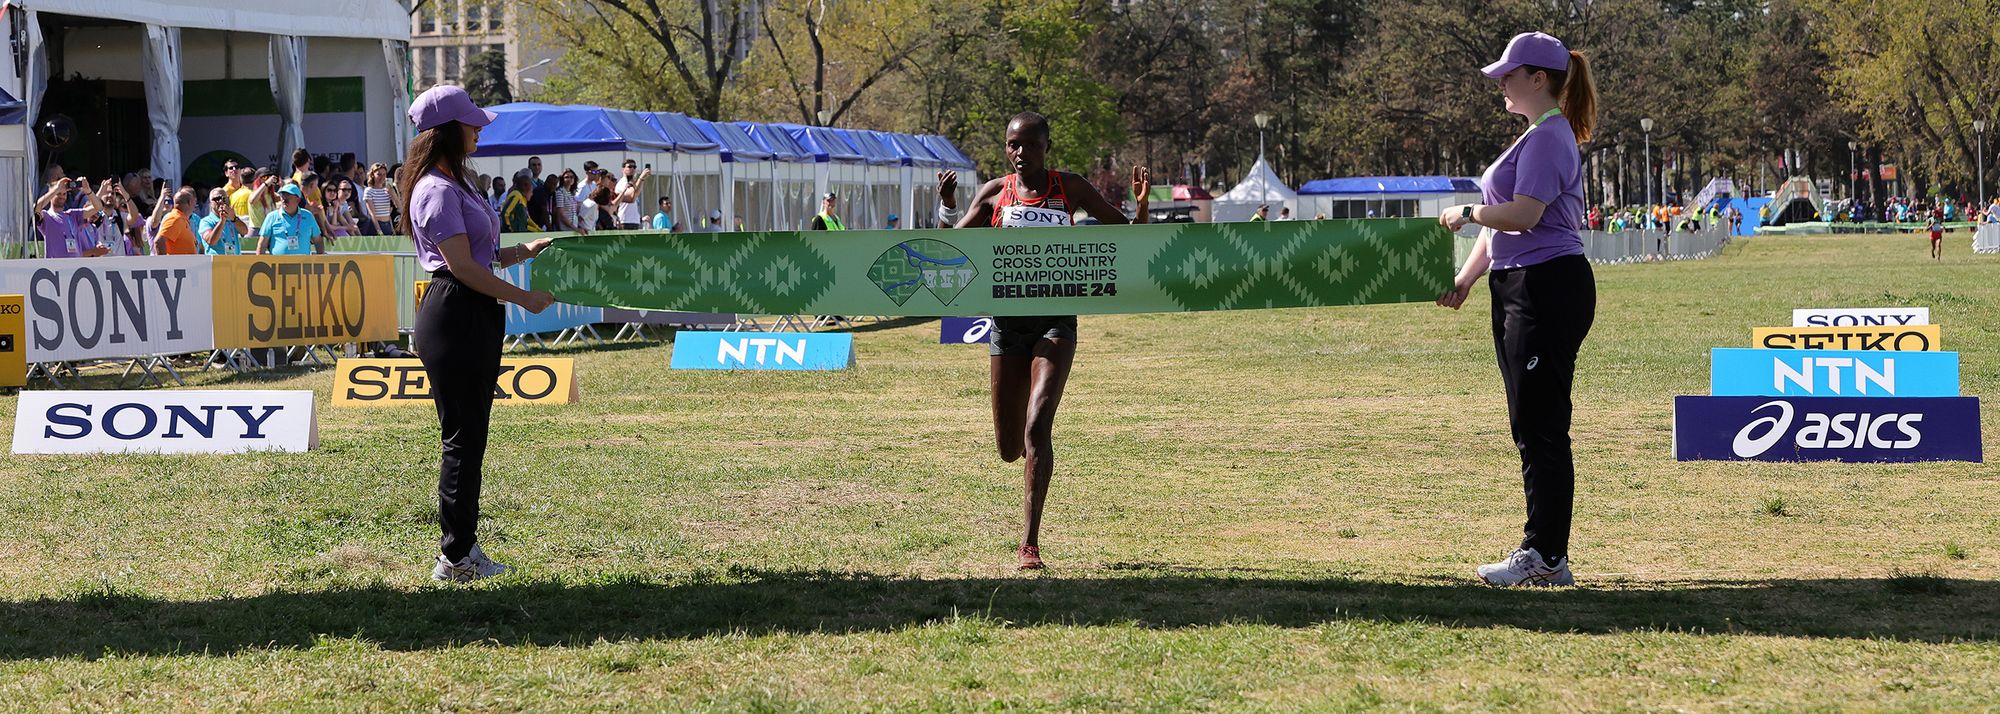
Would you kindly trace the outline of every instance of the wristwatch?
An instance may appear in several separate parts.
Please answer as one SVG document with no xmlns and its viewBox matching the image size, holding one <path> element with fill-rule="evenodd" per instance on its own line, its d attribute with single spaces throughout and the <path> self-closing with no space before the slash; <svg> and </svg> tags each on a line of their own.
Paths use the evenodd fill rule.
<svg viewBox="0 0 2000 714">
<path fill-rule="evenodd" d="M 1467 222 L 1472 222 L 1474 206 L 1470 204 L 1462 206 L 1461 217 Z"/>
</svg>

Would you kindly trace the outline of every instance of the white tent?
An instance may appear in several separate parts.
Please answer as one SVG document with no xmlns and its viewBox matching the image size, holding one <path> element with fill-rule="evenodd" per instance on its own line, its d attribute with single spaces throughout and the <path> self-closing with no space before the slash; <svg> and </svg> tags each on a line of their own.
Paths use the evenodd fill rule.
<svg viewBox="0 0 2000 714">
<path fill-rule="evenodd" d="M 394 162 L 407 140 L 404 112 L 408 102 L 406 69 L 411 28 L 408 8 L 398 0 L 262 0 L 256 3 L 221 0 L 5 0 L 15 61 L 0 64 L 0 89 L 26 102 L 25 121 L 0 127 L 0 190 L 29 205 L 40 176 L 34 127 L 51 82 L 68 77 L 143 84 L 153 175 L 179 183 L 188 160 L 216 150 L 241 155 L 256 164 L 281 162 L 311 134 L 314 152 L 351 152 L 374 161 Z M 0 255 L 6 243 L 24 243 L 31 232 L 25 212 L 0 211 Z M 218 100 L 240 100 L 268 92 L 275 112 L 218 111 Z M 330 94 L 340 100 L 307 110 L 311 92 L 323 100 Z M 61 36 L 43 36 L 44 20 L 64 27 Z M 332 80 L 333 90 L 309 89 L 308 80 Z M 185 104 L 191 90 L 201 101 Z"/>
<path fill-rule="evenodd" d="M 1260 206 L 1268 205 L 1274 207 L 1269 218 L 1277 219 L 1279 207 L 1292 209 L 1293 217 L 1298 218 L 1298 194 L 1286 185 L 1264 159 L 1260 156 L 1244 180 L 1214 200 L 1212 218 L 1213 222 L 1233 222 L 1250 220 Z"/>
</svg>

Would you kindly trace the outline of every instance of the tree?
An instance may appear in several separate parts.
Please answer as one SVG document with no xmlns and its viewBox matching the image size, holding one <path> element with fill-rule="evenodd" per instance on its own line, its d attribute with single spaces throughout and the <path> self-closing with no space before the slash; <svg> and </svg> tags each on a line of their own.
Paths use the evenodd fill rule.
<svg viewBox="0 0 2000 714">
<path fill-rule="evenodd" d="M 489 50 L 476 54 L 467 61 L 461 79 L 461 84 L 475 103 L 481 106 L 492 106 L 513 102 L 507 73 L 505 56 L 500 52 Z"/>
<path fill-rule="evenodd" d="M 576 99 L 633 109 L 680 110 L 710 120 L 722 118 L 726 93 L 751 45 L 751 23 L 757 3 L 752 0 L 522 0 L 525 10 L 534 16 L 546 42 L 569 49 L 555 79 L 550 80 L 549 96 L 556 99 Z"/>
</svg>

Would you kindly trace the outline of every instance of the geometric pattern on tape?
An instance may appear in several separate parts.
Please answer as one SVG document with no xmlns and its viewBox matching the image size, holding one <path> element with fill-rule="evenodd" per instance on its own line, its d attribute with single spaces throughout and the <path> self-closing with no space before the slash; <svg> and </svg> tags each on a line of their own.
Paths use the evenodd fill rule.
<svg viewBox="0 0 2000 714">
<path fill-rule="evenodd" d="M 703 312 L 743 312 L 761 314 L 790 314 L 801 311 L 832 286 L 834 266 L 796 232 L 734 233 L 724 240 L 718 235 L 631 234 L 600 241 L 556 242 L 555 249 L 535 266 L 536 287 L 573 296 L 571 301 L 584 304 L 652 306 L 671 305 L 680 310 Z"/>
<path fill-rule="evenodd" d="M 927 238 L 901 242 L 880 254 L 868 272 L 869 277 L 898 307 L 902 306 L 919 291 L 929 291 L 942 305 L 950 305 L 978 273 L 976 266 L 964 252 L 944 241 Z"/>
<path fill-rule="evenodd" d="M 1391 300 L 1402 302 L 1438 294 L 1450 286 L 1436 277 L 1450 274 L 1451 242 L 1434 238 L 1422 219 L 1397 220 L 1394 231 L 1381 230 L 1382 222 L 1360 221 L 1325 222 L 1281 221 L 1188 225 L 1176 233 L 1147 266 L 1147 276 L 1184 310 L 1192 311 L 1362 304 Z M 1394 237 L 1414 234 L 1405 228 L 1417 228 L 1418 240 L 1399 240 Z"/>
</svg>

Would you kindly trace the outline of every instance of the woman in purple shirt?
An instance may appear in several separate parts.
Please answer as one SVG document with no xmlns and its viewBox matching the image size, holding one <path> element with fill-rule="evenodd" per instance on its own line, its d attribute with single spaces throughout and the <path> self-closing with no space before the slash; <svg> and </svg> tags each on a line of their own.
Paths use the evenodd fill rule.
<svg viewBox="0 0 2000 714">
<path fill-rule="evenodd" d="M 1584 204 L 1578 144 L 1589 139 L 1595 123 L 1595 92 L 1585 58 L 1549 35 L 1537 32 L 1514 36 L 1500 60 L 1482 70 L 1497 81 L 1508 112 L 1527 118 L 1530 128 L 1487 169 L 1482 182 L 1485 203 L 1448 207 L 1438 220 L 1454 232 L 1469 223 L 1485 227 L 1451 290 L 1439 297 L 1437 304 L 1458 310 L 1481 275 L 1491 269 L 1492 329 L 1506 396 L 1511 432 L 1521 458 L 1527 513 L 1522 543 L 1502 561 L 1477 568 L 1477 575 L 1488 584 L 1507 586 L 1572 585 L 1573 578 L 1567 558 L 1575 479 L 1570 438 L 1572 385 L 1577 354 L 1593 322 L 1596 297 L 1594 280 L 1579 233 Z"/>
<path fill-rule="evenodd" d="M 442 85 L 424 92 L 408 110 L 416 134 L 398 182 L 407 210 L 402 229 L 414 238 L 421 267 L 433 276 L 418 312 L 412 341 L 427 372 L 441 428 L 442 452 L 439 488 L 441 551 L 433 570 L 434 579 L 463 582 L 499 575 L 510 569 L 489 559 L 476 543 L 482 471 L 495 383 L 498 379 L 504 327 L 503 300 L 539 314 L 555 301 L 549 292 L 524 290 L 505 281 L 491 270 L 531 259 L 549 244 L 546 239 L 506 248 L 500 247 L 498 218 L 468 181 L 467 157 L 475 150 L 480 129 L 496 116 L 476 106 L 461 87 Z"/>
</svg>

